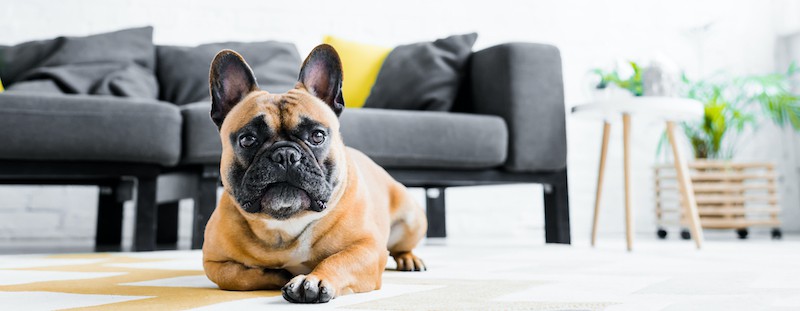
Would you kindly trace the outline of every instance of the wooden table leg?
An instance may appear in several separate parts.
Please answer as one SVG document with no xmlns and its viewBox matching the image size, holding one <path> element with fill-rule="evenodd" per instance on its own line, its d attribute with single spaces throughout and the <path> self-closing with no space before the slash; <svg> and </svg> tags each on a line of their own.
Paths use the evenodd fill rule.
<svg viewBox="0 0 800 311">
<path fill-rule="evenodd" d="M 678 181 L 681 193 L 684 200 L 685 212 L 689 221 L 691 234 L 696 243 L 696 247 L 700 250 L 703 240 L 703 233 L 700 227 L 700 220 L 692 183 L 689 174 L 688 166 L 685 159 L 680 152 L 676 137 L 675 128 L 675 124 L 671 121 L 667 121 L 667 131 L 674 156 L 674 163 L 677 174 Z"/>
<path fill-rule="evenodd" d="M 624 166 L 625 202 L 626 239 L 628 252 L 632 250 L 633 242 L 633 232 L 634 228 L 633 223 L 632 198 L 631 183 L 630 175 L 631 171 L 630 162 L 631 157 L 630 154 L 630 136 L 631 118 L 630 114 L 625 113 L 623 116 L 623 133 L 624 155 Z"/>
<path fill-rule="evenodd" d="M 604 121 L 602 142 L 599 166 L 598 172 L 596 196 L 591 237 L 591 245 L 595 247 L 596 240 L 598 223 L 600 203 L 604 176 L 604 172 L 607 152 L 611 125 L 608 121 Z"/>
</svg>

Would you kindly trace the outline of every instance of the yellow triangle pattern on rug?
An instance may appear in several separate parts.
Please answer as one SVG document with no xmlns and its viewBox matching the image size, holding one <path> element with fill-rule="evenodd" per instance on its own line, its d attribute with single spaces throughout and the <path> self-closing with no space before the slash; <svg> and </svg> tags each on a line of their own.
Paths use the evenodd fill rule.
<svg viewBox="0 0 800 311">
<path fill-rule="evenodd" d="M 125 285 L 132 283 L 189 276 L 200 276 L 205 278 L 203 271 L 190 270 L 149 269 L 137 268 L 137 264 L 164 262 L 169 259 L 150 259 L 102 254 L 95 255 L 64 255 L 48 257 L 54 259 L 101 259 L 85 264 L 73 264 L 15 269 L 19 271 L 49 271 L 91 273 L 105 272 L 122 273 L 114 276 L 89 279 L 81 279 L 46 281 L 21 284 L 0 286 L 0 291 L 31 292 L 50 292 L 92 295 L 136 296 L 145 298 L 125 301 L 113 304 L 115 310 L 169 309 L 176 310 L 181 310 L 193 308 L 234 300 L 279 295 L 279 292 L 269 291 L 237 292 L 231 291 L 223 291 L 216 288 L 206 287 L 148 286 L 137 286 Z M 105 309 L 111 307 L 110 305 L 101 305 L 87 308 L 84 310 Z"/>
</svg>

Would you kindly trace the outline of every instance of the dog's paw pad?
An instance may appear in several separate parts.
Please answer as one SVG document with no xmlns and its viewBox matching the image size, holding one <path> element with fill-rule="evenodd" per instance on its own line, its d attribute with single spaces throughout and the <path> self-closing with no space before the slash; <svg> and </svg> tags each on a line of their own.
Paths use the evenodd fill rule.
<svg viewBox="0 0 800 311">
<path fill-rule="evenodd" d="M 396 262 L 398 271 L 426 271 L 427 268 L 422 260 L 411 252 L 404 252 L 402 253 L 392 254 L 392 255 Z"/>
<path fill-rule="evenodd" d="M 309 275 L 298 275 L 287 283 L 282 289 L 282 296 L 288 301 L 294 303 L 326 303 L 335 297 L 335 292 L 328 282 L 320 280 L 317 277 Z"/>
</svg>

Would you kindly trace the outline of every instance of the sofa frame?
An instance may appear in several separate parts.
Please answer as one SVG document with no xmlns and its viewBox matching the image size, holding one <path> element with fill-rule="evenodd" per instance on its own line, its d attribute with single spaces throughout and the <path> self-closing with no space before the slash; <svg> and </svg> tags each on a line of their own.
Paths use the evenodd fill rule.
<svg viewBox="0 0 800 311">
<path fill-rule="evenodd" d="M 497 170 L 464 171 L 444 170 L 396 170 L 388 169 L 389 173 L 396 179 L 405 185 L 411 187 L 422 187 L 426 189 L 426 211 L 428 222 L 428 229 L 427 236 L 437 238 L 446 237 L 445 196 L 445 190 L 449 187 L 491 185 L 521 183 L 536 183 L 544 186 L 545 239 L 547 243 L 571 244 L 570 230 L 567 174 L 567 170 L 563 169 L 559 171 L 542 173 L 513 173 Z"/>
</svg>

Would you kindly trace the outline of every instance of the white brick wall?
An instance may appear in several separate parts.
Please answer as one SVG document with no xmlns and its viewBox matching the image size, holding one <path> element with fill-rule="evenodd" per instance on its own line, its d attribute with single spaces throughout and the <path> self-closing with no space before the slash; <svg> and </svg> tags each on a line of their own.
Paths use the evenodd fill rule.
<svg viewBox="0 0 800 311">
<path fill-rule="evenodd" d="M 94 235 L 94 224 L 96 219 L 97 187 L 77 186 L 5 186 L 0 188 L 0 239 L 17 238 L 48 239 L 91 239 Z"/>
<path fill-rule="evenodd" d="M 155 42 L 162 44 L 194 44 L 232 40 L 255 40 L 274 39 L 295 42 L 302 54 L 307 53 L 326 33 L 383 45 L 394 45 L 472 31 L 480 33 L 476 49 L 510 41 L 542 42 L 557 45 L 562 51 L 567 109 L 586 100 L 584 77 L 590 68 L 621 58 L 643 59 L 658 53 L 664 54 L 690 73 L 699 72 L 697 49 L 685 35 L 689 28 L 714 22 L 714 29 L 702 49 L 705 73 L 723 69 L 736 73 L 761 73 L 773 70 L 775 33 L 796 30 L 798 13 L 784 11 L 785 1 L 696 1 L 688 0 L 649 2 L 630 0 L 600 1 L 464 1 L 456 0 L 434 1 L 414 0 L 389 2 L 364 0 L 344 1 L 307 0 L 300 2 L 283 0 L 273 1 L 250 0 L 238 2 L 137 0 L 75 1 L 26 0 L 22 1 L 0 1 L 0 45 L 60 35 L 84 35 L 134 26 L 155 25 Z M 0 187 L 0 238 L 92 239 L 97 191 L 90 187 Z M 534 228 L 541 228 L 541 188 L 535 185 L 451 190 L 448 212 L 452 234 L 527 234 Z M 590 223 L 600 138 L 600 123 L 568 118 L 568 139 L 573 233 L 576 239 L 586 239 Z M 651 171 L 656 143 L 662 126 L 647 120 L 634 119 L 633 152 L 637 230 L 648 232 L 653 231 Z M 622 232 L 621 130 L 618 126 L 612 133 L 601 232 Z M 794 158 L 786 158 L 781 136 L 767 133 L 756 138 L 757 144 L 741 153 L 741 158 L 774 161 L 791 168 Z M 784 199 L 786 209 L 797 210 L 797 172 L 786 171 L 783 186 L 791 196 Z M 788 230 L 800 230 L 800 213 L 795 212 L 786 220 Z M 190 203 L 183 203 L 181 213 L 188 213 Z M 758 150 L 775 150 L 768 154 Z M 129 236 L 131 225 L 125 227 Z"/>
</svg>

